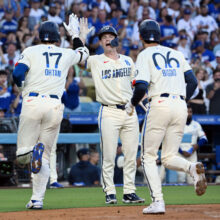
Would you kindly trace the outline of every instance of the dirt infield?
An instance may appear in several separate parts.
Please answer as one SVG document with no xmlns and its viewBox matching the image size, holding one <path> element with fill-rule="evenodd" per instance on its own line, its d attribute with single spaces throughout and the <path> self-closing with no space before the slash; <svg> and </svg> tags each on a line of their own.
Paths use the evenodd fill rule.
<svg viewBox="0 0 220 220">
<path fill-rule="evenodd" d="M 112 207 L 86 208 L 59 209 L 53 210 L 31 210 L 19 212 L 0 213 L 0 219 L 3 220 L 66 220 L 140 220 L 144 219 L 151 220 L 197 220 L 209 220 L 220 219 L 220 204 L 210 204 L 206 205 L 166 205 L 166 215 L 143 215 L 142 210 L 145 206 L 134 206 Z"/>
</svg>

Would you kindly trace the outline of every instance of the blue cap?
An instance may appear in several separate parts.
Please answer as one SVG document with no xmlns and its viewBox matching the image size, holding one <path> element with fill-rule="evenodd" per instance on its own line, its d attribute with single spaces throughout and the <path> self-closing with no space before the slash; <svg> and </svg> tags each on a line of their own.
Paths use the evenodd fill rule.
<svg viewBox="0 0 220 220">
<path fill-rule="evenodd" d="M 120 19 L 126 19 L 128 17 L 126 15 L 122 15 L 121 14 Z"/>
<path fill-rule="evenodd" d="M 31 2 L 36 3 L 40 3 L 42 1 L 40 0 L 31 0 Z"/>
<path fill-rule="evenodd" d="M 203 42 L 199 40 L 198 40 L 194 42 L 193 47 L 195 49 L 199 47 L 199 46 L 203 46 Z"/>
<path fill-rule="evenodd" d="M 97 7 L 99 7 L 99 4 L 97 2 L 93 2 L 91 6 L 92 8 Z"/>
<path fill-rule="evenodd" d="M 183 13 L 189 15 L 191 14 L 191 10 L 189 9 L 185 9 Z"/>
<path fill-rule="evenodd" d="M 185 35 L 181 35 L 180 37 L 181 41 L 182 39 L 186 39 L 187 41 L 187 36 Z"/>
<path fill-rule="evenodd" d="M 89 149 L 85 148 L 81 148 L 83 149 L 80 149 L 77 151 L 77 155 L 80 160 L 82 156 L 85 155 L 89 154 Z"/>
<path fill-rule="evenodd" d="M 56 4 L 54 3 L 50 3 L 50 5 L 48 6 L 52 7 L 56 7 Z"/>
</svg>

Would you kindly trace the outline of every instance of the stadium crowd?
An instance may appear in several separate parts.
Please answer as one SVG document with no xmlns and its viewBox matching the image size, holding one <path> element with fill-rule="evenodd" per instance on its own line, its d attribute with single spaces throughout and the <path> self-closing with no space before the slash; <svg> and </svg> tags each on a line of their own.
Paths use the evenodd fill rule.
<svg viewBox="0 0 220 220">
<path fill-rule="evenodd" d="M 138 25 L 144 19 L 153 19 L 158 21 L 161 26 L 161 44 L 182 51 L 185 57 L 192 66 L 199 83 L 198 90 L 191 102 L 194 114 L 220 114 L 220 34 L 219 30 L 220 16 L 220 0 L 107 0 L 0 0 L 0 117 L 6 117 L 20 114 L 22 97 L 12 79 L 12 72 L 20 54 L 25 48 L 39 43 L 38 30 L 40 23 L 47 20 L 56 22 L 59 26 L 61 38 L 59 45 L 61 47 L 72 47 L 72 42 L 66 33 L 62 23 L 64 21 L 68 22 L 68 14 L 73 13 L 80 17 L 84 16 L 88 18 L 89 26 L 94 26 L 95 30 L 91 33 L 86 42 L 91 54 L 98 54 L 103 53 L 103 49 L 99 44 L 99 40 L 97 34 L 102 27 L 106 25 L 112 25 L 118 32 L 120 45 L 118 49 L 121 54 L 130 55 L 135 62 L 138 52 L 143 48 L 139 38 Z M 87 82 L 91 77 L 89 72 L 87 72 L 84 66 L 75 65 L 70 69 L 66 87 L 67 91 L 63 98 L 66 108 L 74 109 L 78 104 L 79 100 L 73 94 L 85 96 L 90 96 L 91 100 L 95 101 L 94 94 L 94 89 L 90 79 L 88 89 L 87 83 L 83 83 L 83 79 Z M 73 98 L 75 104 L 71 103 Z"/>
</svg>

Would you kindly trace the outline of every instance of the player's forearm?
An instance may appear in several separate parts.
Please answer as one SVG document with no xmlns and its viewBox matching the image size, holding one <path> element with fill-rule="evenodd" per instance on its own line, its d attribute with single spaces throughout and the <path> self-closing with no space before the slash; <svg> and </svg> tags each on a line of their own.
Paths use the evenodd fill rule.
<svg viewBox="0 0 220 220">
<path fill-rule="evenodd" d="M 197 84 L 197 80 L 195 76 L 194 75 L 192 70 L 186 72 L 184 73 L 186 84 L 187 82 L 186 93 L 186 100 L 189 100 L 190 98 L 193 94 L 196 89 L 198 82 Z"/>
<path fill-rule="evenodd" d="M 147 91 L 148 83 L 146 82 L 139 82 L 135 84 L 135 87 L 133 95 L 131 99 L 131 104 L 134 106 L 136 106 L 142 99 L 145 95 Z"/>
</svg>

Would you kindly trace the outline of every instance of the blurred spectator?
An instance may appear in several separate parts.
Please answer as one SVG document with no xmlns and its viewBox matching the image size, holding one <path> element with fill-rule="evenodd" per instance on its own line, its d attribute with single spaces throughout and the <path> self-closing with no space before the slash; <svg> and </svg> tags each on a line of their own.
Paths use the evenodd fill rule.
<svg viewBox="0 0 220 220">
<path fill-rule="evenodd" d="M 13 43 L 9 43 L 7 48 L 7 52 L 8 53 L 4 54 L 4 56 L 6 63 L 6 68 L 11 72 L 13 71 L 14 67 L 14 66 L 19 59 L 19 52 L 16 51 L 17 49 L 15 44 Z"/>
<path fill-rule="evenodd" d="M 110 25 L 110 23 L 111 22 L 107 21 L 107 15 L 105 10 L 101 9 L 99 9 L 98 16 L 98 20 L 97 20 L 95 24 L 94 22 L 94 26 L 96 30 L 96 33 L 98 33 L 103 26 Z"/>
<path fill-rule="evenodd" d="M 167 11 L 168 9 L 168 14 L 172 16 L 174 23 L 176 24 L 181 14 L 180 13 L 180 5 L 181 7 L 180 2 L 179 0 L 170 0 L 172 1 L 168 1 L 167 6 L 168 6 Z"/>
<path fill-rule="evenodd" d="M 96 0 L 96 4 L 97 2 L 99 6 L 98 6 L 100 10 L 104 10 L 108 13 L 112 12 L 111 11 L 111 9 L 108 3 L 106 2 L 108 1 L 102 0 Z"/>
<path fill-rule="evenodd" d="M 209 114 L 220 115 L 220 69 L 215 69 L 213 73 L 213 75 L 214 83 L 208 85 L 206 89 L 207 97 L 210 101 Z"/>
<path fill-rule="evenodd" d="M 22 40 L 25 34 L 31 34 L 31 33 L 28 27 L 28 17 L 24 16 L 20 18 L 18 22 L 18 26 L 16 34 L 18 38 L 20 43 L 22 43 Z"/>
<path fill-rule="evenodd" d="M 212 31 L 210 35 L 209 47 L 212 51 L 213 50 L 213 51 L 215 55 L 216 50 L 215 52 L 213 49 L 214 49 L 216 45 L 217 46 L 220 42 L 220 37 L 219 39 L 220 33 L 219 34 L 217 30 L 216 30 L 214 31 Z M 220 48 L 219 49 L 220 51 Z"/>
<path fill-rule="evenodd" d="M 7 157 L 5 157 L 4 152 L 4 147 L 1 143 L 0 145 L 0 161 L 7 161 Z"/>
<path fill-rule="evenodd" d="M 197 79 L 198 84 L 199 92 L 194 98 L 189 100 L 190 106 L 194 114 L 206 114 L 206 108 L 205 101 L 206 95 L 205 88 L 203 86 L 203 81 L 205 77 L 205 70 L 200 68 L 195 71 L 195 75 Z"/>
<path fill-rule="evenodd" d="M 180 156 L 191 162 L 196 162 L 198 161 L 197 154 L 197 150 L 201 147 L 208 143 L 207 138 L 200 124 L 192 119 L 192 115 L 194 114 L 193 109 L 189 103 L 187 107 L 188 111 L 188 115 L 186 123 L 184 130 L 184 134 L 188 134 L 192 135 L 192 138 L 190 143 L 181 143 L 179 148 L 179 152 Z M 193 180 L 191 176 L 190 175 L 183 172 L 177 172 L 178 179 L 178 183 L 184 183 L 193 184 Z"/>
<path fill-rule="evenodd" d="M 98 12 L 99 14 L 98 4 L 93 4 L 93 5 L 90 16 L 88 18 L 88 23 L 90 26 L 94 26 L 95 24 L 98 20 Z"/>
<path fill-rule="evenodd" d="M 191 57 L 191 52 L 190 48 L 189 48 L 187 43 L 188 39 L 186 35 L 181 35 L 179 41 L 178 45 L 177 50 L 182 52 L 183 53 L 186 60 L 190 63 Z"/>
<path fill-rule="evenodd" d="M 204 29 L 207 30 L 210 35 L 211 31 L 213 31 L 219 28 L 218 27 L 218 26 L 214 18 L 209 15 L 208 14 L 208 6 L 204 4 L 202 5 L 201 5 L 200 9 L 200 13 L 199 15 L 195 17 L 195 24 L 197 28 L 197 31 L 202 30 L 200 29 Z"/>
<path fill-rule="evenodd" d="M 134 44 L 130 47 L 130 52 L 129 56 L 131 57 L 135 64 L 138 55 L 140 51 L 139 48 L 138 43 Z"/>
<path fill-rule="evenodd" d="M 35 20 L 35 26 L 37 23 L 38 25 L 42 16 L 43 15 L 45 14 L 43 10 L 40 7 L 40 5 L 41 1 L 39 0 L 31 0 L 31 7 L 29 16 L 34 18 Z"/>
<path fill-rule="evenodd" d="M 91 164 L 97 166 L 99 162 L 99 153 L 97 151 L 93 151 L 90 153 L 90 157 L 89 160 Z"/>
<path fill-rule="evenodd" d="M 216 59 L 217 60 L 213 60 L 215 61 L 211 63 L 213 68 L 216 69 L 220 69 L 220 50 L 218 50 L 215 55 Z"/>
<path fill-rule="evenodd" d="M 17 27 L 18 26 L 17 21 L 13 19 L 13 16 L 14 14 L 12 10 L 6 10 L 5 13 L 4 19 L 1 21 L 0 26 L 0 30 L 1 34 L 0 32 L 1 41 L 5 42 L 6 40 L 6 36 L 11 32 L 12 32 L 16 33 Z"/>
<path fill-rule="evenodd" d="M 89 160 L 89 151 L 87 148 L 83 148 L 77 151 L 77 155 L 79 160 L 79 162 L 72 166 L 72 167 L 69 174 L 68 180 L 70 185 L 81 186 L 86 186 L 99 185 L 100 179 L 100 174 L 98 168 L 90 163 Z"/>
<path fill-rule="evenodd" d="M 0 40 L 0 70 L 5 69 L 6 65 L 6 61 L 4 57 L 4 55 L 2 49 L 2 43 Z"/>
<path fill-rule="evenodd" d="M 210 62 L 214 61 L 215 60 L 215 56 L 212 51 L 209 50 L 204 48 L 204 45 L 202 41 L 195 41 L 193 45 L 193 48 L 195 52 L 192 54 L 192 58 L 200 57 L 202 63 L 204 63 L 206 67 L 210 67 L 210 68 L 212 67 Z"/>
<path fill-rule="evenodd" d="M 180 19 L 177 23 L 177 27 L 178 31 L 185 29 L 183 30 L 185 30 L 187 34 L 190 38 L 191 42 L 194 38 L 194 36 L 196 32 L 195 25 L 192 18 L 191 17 L 191 10 L 189 9 L 185 9 L 183 12 L 183 18 Z"/>
<path fill-rule="evenodd" d="M 10 109 L 11 99 L 12 99 L 11 94 L 7 86 L 7 72 L 4 70 L 0 70 L 0 108 L 4 110 L 5 114 L 7 111 L 8 113 Z"/>
<path fill-rule="evenodd" d="M 161 25 L 163 25 L 165 21 L 165 16 L 169 15 L 168 14 L 168 12 L 167 7 L 163 7 L 160 11 L 159 15 L 157 19 L 157 22 Z"/>
<path fill-rule="evenodd" d="M 166 15 L 165 17 L 164 24 L 161 25 L 161 36 L 160 40 L 162 45 L 170 47 L 174 47 L 173 46 L 176 42 L 175 38 L 178 36 L 178 32 L 176 27 L 173 24 L 173 20 L 171 16 L 170 15 Z"/>
<path fill-rule="evenodd" d="M 5 113 L 7 110 L 6 109 L 2 109 L 0 106 L 0 119 L 3 118 L 5 118 Z M 2 128 L 1 131 L 2 133 Z"/>
<path fill-rule="evenodd" d="M 19 116 L 21 112 L 22 102 L 22 97 L 21 93 L 15 83 L 13 83 L 12 88 L 11 96 L 12 102 L 10 107 L 10 111 L 13 115 L 18 116 Z"/>
<path fill-rule="evenodd" d="M 55 3 L 51 3 L 49 8 L 48 19 L 50 21 L 57 23 L 58 25 L 62 24 L 63 21 L 62 20 L 59 16 L 59 14 L 57 14 L 57 7 L 56 9 L 57 5 Z"/>
<path fill-rule="evenodd" d="M 149 18 L 154 20 L 156 19 L 156 15 L 154 10 L 153 8 L 149 6 L 149 0 L 141 0 L 138 5 L 137 1 L 135 5 L 135 1 L 131 2 L 134 4 L 131 5 L 129 10 L 132 9 L 136 10 L 137 12 L 137 20 L 139 21 L 144 20 L 143 15 L 145 13 L 147 13 Z M 145 11 L 145 12 L 142 11 L 146 10 Z"/>
<path fill-rule="evenodd" d="M 59 26 L 60 38 L 60 47 L 65 48 L 71 47 L 70 46 L 70 44 L 68 40 L 67 41 L 66 31 L 63 25 L 61 25 Z"/>
</svg>

